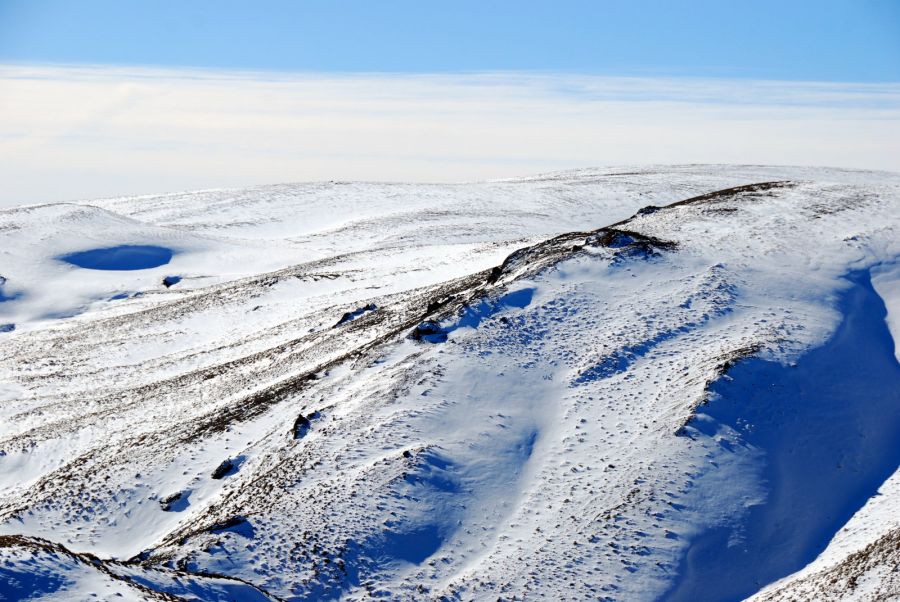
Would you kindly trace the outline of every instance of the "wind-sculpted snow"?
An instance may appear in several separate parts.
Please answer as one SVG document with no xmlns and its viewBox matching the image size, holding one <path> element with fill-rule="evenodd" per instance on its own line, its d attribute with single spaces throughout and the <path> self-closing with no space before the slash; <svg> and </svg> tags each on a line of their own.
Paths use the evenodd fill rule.
<svg viewBox="0 0 900 602">
<path fill-rule="evenodd" d="M 388 599 L 735 600 L 761 591 L 761 599 L 900 595 L 892 570 L 900 507 L 896 440 L 900 411 L 896 335 L 900 177 L 887 174 L 792 168 L 690 166 L 575 171 L 500 182 L 458 185 L 308 184 L 27 207 L 1 212 L 0 324 L 16 324 L 0 340 L 0 594 L 77 600 L 88 592 L 131 599 L 256 600 Z M 169 263 L 137 269 L 85 269 L 57 259 L 72 253 L 130 245 L 172 249 Z"/>
<path fill-rule="evenodd" d="M 712 387 L 714 396 L 684 430 L 689 436 L 710 438 L 722 448 L 710 461 L 719 462 L 717 455 L 745 455 L 756 458 L 758 485 L 748 478 L 748 498 L 764 487 L 766 503 L 748 504 L 745 511 L 730 518 L 729 524 L 710 529 L 693 542 L 672 600 L 741 599 L 766 584 L 804 567 L 823 551 L 833 535 L 873 496 L 900 464 L 900 367 L 893 355 L 893 341 L 886 325 L 884 305 L 869 282 L 868 272 L 851 273 L 852 288 L 843 295 L 839 305 L 843 318 L 840 326 L 826 344 L 805 354 L 791 367 L 760 359 L 744 360 Z M 738 541 L 739 545 L 727 545 L 730 538 Z"/>
</svg>

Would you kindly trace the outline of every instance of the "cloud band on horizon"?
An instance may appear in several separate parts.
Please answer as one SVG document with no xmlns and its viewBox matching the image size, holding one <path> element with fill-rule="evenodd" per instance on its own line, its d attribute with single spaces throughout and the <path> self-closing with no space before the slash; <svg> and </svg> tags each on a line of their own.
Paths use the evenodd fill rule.
<svg viewBox="0 0 900 602">
<path fill-rule="evenodd" d="M 521 72 L 444 75 L 354 74 L 338 75 L 113 67 L 0 65 L 0 175 L 5 183 L 0 206 L 109 196 L 308 180 L 461 181 L 509 177 L 550 170 L 603 165 L 650 163 L 733 163 L 819 165 L 900 171 L 900 84 L 849 84 L 677 78 L 632 78 Z"/>
</svg>

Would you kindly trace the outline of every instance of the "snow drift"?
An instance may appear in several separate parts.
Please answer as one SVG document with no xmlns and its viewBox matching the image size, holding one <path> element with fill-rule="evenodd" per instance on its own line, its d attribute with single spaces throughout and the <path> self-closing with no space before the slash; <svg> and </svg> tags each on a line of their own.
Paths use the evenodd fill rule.
<svg viewBox="0 0 900 602">
<path fill-rule="evenodd" d="M 900 299 L 900 177 L 884 173 L 792 168 L 689 166 L 575 171 L 507 181 L 459 185 L 307 184 L 26 207 L 0 212 L 0 325 L 0 382 L 0 593 L 8 599 L 103 597 L 206 600 L 434 599 L 743 600 L 874 598 L 900 594 L 894 572 L 900 501 L 900 369 L 895 342 Z"/>
</svg>

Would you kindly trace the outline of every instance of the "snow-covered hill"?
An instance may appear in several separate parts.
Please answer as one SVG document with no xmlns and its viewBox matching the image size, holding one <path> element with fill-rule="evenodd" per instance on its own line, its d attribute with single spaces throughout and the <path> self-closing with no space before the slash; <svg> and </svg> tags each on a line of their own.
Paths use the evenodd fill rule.
<svg viewBox="0 0 900 602">
<path fill-rule="evenodd" d="M 900 354 L 894 344 L 900 325 L 900 175 L 806 168 L 672 166 L 581 170 L 499 182 L 453 185 L 334 183 L 290 185 L 24 207 L 0 213 L 0 599 L 390 600 L 704 600 L 883 599 L 900 595 L 897 567 L 900 536 Z"/>
</svg>

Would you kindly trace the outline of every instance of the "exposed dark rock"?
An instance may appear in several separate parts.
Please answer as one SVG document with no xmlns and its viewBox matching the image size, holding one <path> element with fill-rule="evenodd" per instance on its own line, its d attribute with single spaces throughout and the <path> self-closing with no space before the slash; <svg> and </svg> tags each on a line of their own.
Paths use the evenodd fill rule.
<svg viewBox="0 0 900 602">
<path fill-rule="evenodd" d="M 294 422 L 293 427 L 291 432 L 294 439 L 299 439 L 303 437 L 308 433 L 312 426 L 312 422 L 322 417 L 322 415 L 319 411 L 315 411 L 304 416 L 303 414 L 298 415 Z"/>
<path fill-rule="evenodd" d="M 501 266 L 496 266 L 492 268 L 487 280 L 487 284 L 494 284 L 500 277 L 503 273 L 503 270 Z"/>
<path fill-rule="evenodd" d="M 351 312 L 345 312 L 334 326 L 335 328 L 352 321 L 368 312 L 377 311 L 377 305 L 370 303 L 361 308 L 355 310 Z"/>
<path fill-rule="evenodd" d="M 411 338 L 417 341 L 424 341 L 434 343 L 445 342 L 447 339 L 447 332 L 436 322 L 430 320 L 420 323 L 411 333 Z"/>
<path fill-rule="evenodd" d="M 173 504 L 181 500 L 183 496 L 183 492 L 179 491 L 166 497 L 159 500 L 160 505 L 163 511 L 171 511 Z"/>
<path fill-rule="evenodd" d="M 248 523 L 248 520 L 242 516 L 234 516 L 222 521 L 218 522 L 209 527 L 209 531 L 214 533 L 243 525 Z"/>
<path fill-rule="evenodd" d="M 600 230 L 588 239 L 588 244 L 603 246 L 608 248 L 619 249 L 629 247 L 636 245 L 645 248 L 649 248 L 663 250 L 672 250 L 678 245 L 672 241 L 667 241 L 628 230 L 624 230 L 613 228 L 606 228 Z"/>
<path fill-rule="evenodd" d="M 773 189 L 794 187 L 797 183 L 790 181 L 770 181 L 740 186 L 716 191 L 687 199 L 670 204 L 666 207 L 675 207 L 684 205 L 701 204 L 731 199 L 736 196 L 740 195 L 766 192 Z"/>
<path fill-rule="evenodd" d="M 431 300 L 428 304 L 426 308 L 426 314 L 429 314 L 443 307 L 455 299 L 455 296 L 450 295 L 452 296 Z"/>
<path fill-rule="evenodd" d="M 179 283 L 182 279 L 182 277 L 173 275 L 174 276 L 166 276 L 162 282 L 165 287 L 169 288 L 174 285 Z"/>
<path fill-rule="evenodd" d="M 231 459 L 227 459 L 220 464 L 212 473 L 211 477 L 216 480 L 221 479 L 230 474 L 234 471 L 236 467 L 235 463 Z"/>
<path fill-rule="evenodd" d="M 296 420 L 294 422 L 292 431 L 294 439 L 299 439 L 305 436 L 311 427 L 311 421 L 306 417 L 301 414 L 297 416 Z"/>
</svg>

